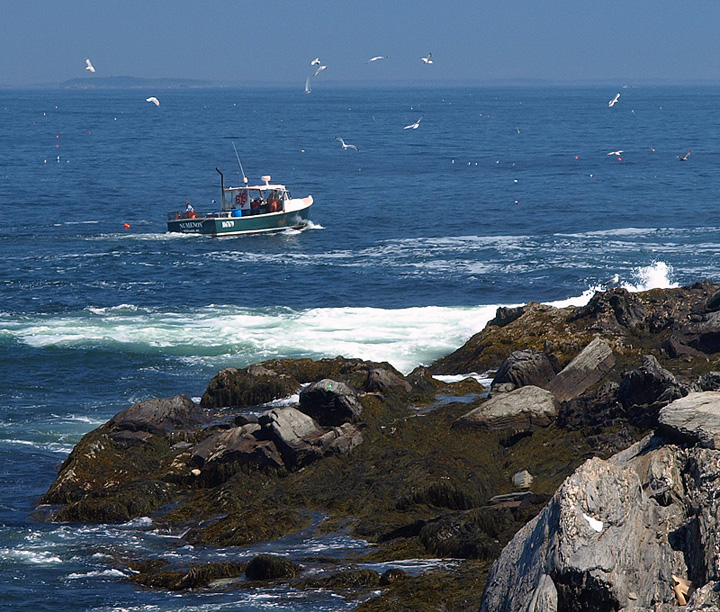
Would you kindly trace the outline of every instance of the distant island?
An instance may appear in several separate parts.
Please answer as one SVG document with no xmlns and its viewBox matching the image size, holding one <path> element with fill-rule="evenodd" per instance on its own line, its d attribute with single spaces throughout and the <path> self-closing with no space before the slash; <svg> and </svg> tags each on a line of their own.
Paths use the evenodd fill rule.
<svg viewBox="0 0 720 612">
<path fill-rule="evenodd" d="M 218 85 L 212 81 L 204 80 L 182 79 L 176 78 L 158 78 L 154 79 L 126 76 L 113 76 L 109 77 L 77 78 L 65 81 L 59 84 L 59 87 L 65 89 L 132 89 L 161 88 L 165 89 L 184 88 L 202 88 L 216 86 Z"/>
</svg>

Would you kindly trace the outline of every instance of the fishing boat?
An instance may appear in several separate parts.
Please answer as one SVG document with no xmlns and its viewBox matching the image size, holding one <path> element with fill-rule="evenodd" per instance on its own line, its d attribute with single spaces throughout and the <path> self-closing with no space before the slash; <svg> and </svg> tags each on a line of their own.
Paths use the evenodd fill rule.
<svg viewBox="0 0 720 612">
<path fill-rule="evenodd" d="M 301 228 L 309 223 L 309 210 L 313 202 L 312 196 L 301 198 L 293 198 L 289 190 L 283 185 L 271 182 L 271 176 L 262 176 L 260 185 L 251 186 L 243 173 L 243 187 L 226 187 L 223 173 L 216 168 L 221 180 L 221 202 L 219 210 L 205 213 L 197 211 L 187 203 L 185 211 L 169 213 L 167 221 L 168 232 L 177 232 L 207 235 L 215 237 L 259 233 Z"/>
</svg>

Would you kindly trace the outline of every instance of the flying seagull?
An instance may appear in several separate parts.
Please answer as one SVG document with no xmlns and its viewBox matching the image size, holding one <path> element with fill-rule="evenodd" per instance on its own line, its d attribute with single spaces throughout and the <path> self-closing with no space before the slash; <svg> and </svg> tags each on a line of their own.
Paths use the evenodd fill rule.
<svg viewBox="0 0 720 612">
<path fill-rule="evenodd" d="M 86 64 L 86 68 L 84 69 L 88 70 L 93 73 L 96 71 L 92 64 L 90 60 L 86 58 L 85 62 Z"/>
<path fill-rule="evenodd" d="M 320 65 L 321 62 L 320 62 L 319 58 L 316 57 L 314 60 L 312 60 L 310 64 L 313 65 Z"/>
<path fill-rule="evenodd" d="M 432 64 L 433 62 L 431 58 L 432 58 L 432 53 L 428 53 L 427 57 L 421 57 L 420 59 L 426 64 Z"/>
<path fill-rule="evenodd" d="M 614 151 L 607 153 L 608 156 L 613 155 L 619 156 L 619 155 L 623 153 L 623 150 L 616 150 L 618 151 Z"/>
<path fill-rule="evenodd" d="M 612 107 L 618 102 L 620 95 L 620 93 L 617 93 L 613 99 L 608 102 L 608 106 L 611 107 Z"/>
<path fill-rule="evenodd" d="M 326 65 L 322 65 L 318 67 L 313 76 L 317 76 L 320 72 L 327 69 L 327 67 Z"/>
<path fill-rule="evenodd" d="M 376 56 L 369 59 L 369 60 L 365 62 L 366 64 L 377 61 L 383 59 L 387 59 L 387 56 Z"/>
<path fill-rule="evenodd" d="M 341 144 L 344 150 L 351 149 L 353 149 L 359 152 L 359 150 L 357 146 L 350 144 L 346 144 L 344 140 L 340 137 L 336 137 L 336 141 L 337 139 Z"/>
<path fill-rule="evenodd" d="M 677 156 L 680 161 L 687 161 L 687 159 L 691 153 L 691 151 L 689 151 L 683 156 Z"/>
<path fill-rule="evenodd" d="M 415 123 L 406 126 L 402 129 L 417 129 L 423 117 L 420 117 Z"/>
<path fill-rule="evenodd" d="M 150 102 L 155 104 L 156 106 L 160 106 L 160 102 L 157 97 L 152 96 L 147 98 L 146 97 L 146 102 Z"/>
</svg>

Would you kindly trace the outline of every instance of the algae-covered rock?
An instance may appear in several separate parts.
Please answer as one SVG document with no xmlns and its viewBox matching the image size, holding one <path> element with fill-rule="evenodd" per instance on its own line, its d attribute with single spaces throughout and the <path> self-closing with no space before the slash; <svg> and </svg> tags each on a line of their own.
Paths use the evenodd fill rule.
<svg viewBox="0 0 720 612">
<path fill-rule="evenodd" d="M 302 567 L 288 559 L 277 555 L 262 554 L 255 557 L 249 562 L 245 570 L 245 575 L 251 580 L 274 580 L 294 578 L 301 572 Z"/>
<path fill-rule="evenodd" d="M 329 426 L 337 426 L 347 422 L 358 422 L 363 409 L 356 392 L 348 385 L 342 382 L 338 382 L 328 379 L 323 379 L 304 388 L 301 392 L 299 398 L 299 409 L 322 425 Z"/>
</svg>

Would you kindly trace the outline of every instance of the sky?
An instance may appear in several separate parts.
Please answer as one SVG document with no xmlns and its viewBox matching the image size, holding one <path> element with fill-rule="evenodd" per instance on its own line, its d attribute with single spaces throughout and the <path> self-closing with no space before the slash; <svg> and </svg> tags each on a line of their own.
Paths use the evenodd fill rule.
<svg viewBox="0 0 720 612">
<path fill-rule="evenodd" d="M 117 76 L 196 79 L 227 85 L 296 84 L 314 73 L 310 62 L 317 56 L 327 68 L 315 78 L 331 82 L 385 84 L 462 82 L 473 83 L 535 80 L 558 82 L 611 82 L 625 85 L 641 81 L 678 82 L 707 80 L 720 82 L 720 0 L 635 0 L 417 0 L 411 1 L 375 0 L 0 0 L 0 86 L 17 87 L 60 83 L 69 79 Z M 97 71 L 93 74 L 85 70 L 85 58 L 90 58 Z M 422 63 L 421 58 L 431 52 L 433 64 Z M 388 57 L 369 64 L 365 61 L 376 55 Z"/>
</svg>

